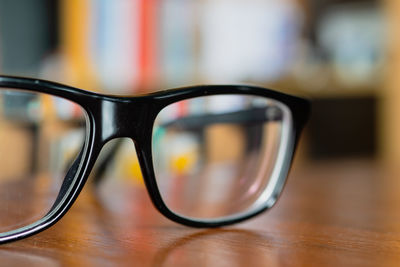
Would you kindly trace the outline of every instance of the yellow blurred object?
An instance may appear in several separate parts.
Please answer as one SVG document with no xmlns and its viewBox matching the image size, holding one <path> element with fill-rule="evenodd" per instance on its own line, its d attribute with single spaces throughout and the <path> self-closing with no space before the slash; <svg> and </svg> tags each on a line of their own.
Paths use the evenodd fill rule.
<svg viewBox="0 0 400 267">
<path fill-rule="evenodd" d="M 173 172 L 179 175 L 187 174 L 190 170 L 190 169 L 194 167 L 195 159 L 194 153 L 193 152 L 189 152 L 187 153 L 178 155 L 172 158 L 170 164 L 171 164 L 171 168 Z"/>
<path fill-rule="evenodd" d="M 141 171 L 139 162 L 136 156 L 128 156 L 127 158 L 126 156 L 123 166 L 123 177 L 133 181 L 135 184 L 140 185 L 144 185 L 142 173 Z"/>
</svg>

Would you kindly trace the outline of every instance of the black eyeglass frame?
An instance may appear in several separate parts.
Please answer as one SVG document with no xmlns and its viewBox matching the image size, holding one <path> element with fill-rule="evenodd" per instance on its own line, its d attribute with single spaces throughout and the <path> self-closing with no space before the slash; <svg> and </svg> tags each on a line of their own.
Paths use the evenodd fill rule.
<svg viewBox="0 0 400 267">
<path fill-rule="evenodd" d="M 47 214 L 40 220 L 27 226 L 15 230 L 0 234 L 0 243 L 21 239 L 30 236 L 46 229 L 58 221 L 69 209 L 81 191 L 91 171 L 102 148 L 107 142 L 115 138 L 126 137 L 134 141 L 137 154 L 146 187 L 154 206 L 165 216 L 175 222 L 194 227 L 214 227 L 223 226 L 239 222 L 254 216 L 270 208 L 275 202 L 282 190 L 301 131 L 308 119 L 310 111 L 310 102 L 305 99 L 263 88 L 243 85 L 205 85 L 166 90 L 139 96 L 121 96 L 105 95 L 68 86 L 53 82 L 37 79 L 7 76 L 0 76 L 0 88 L 19 89 L 56 96 L 69 100 L 81 106 L 86 111 L 86 140 L 83 148 L 67 173 L 55 204 Z M 274 193 L 274 199 L 259 209 L 239 216 L 228 217 L 221 220 L 197 220 L 180 216 L 170 210 L 163 201 L 157 185 L 153 167 L 152 152 L 152 132 L 155 119 L 159 112 L 166 106 L 182 100 L 198 97 L 225 94 L 233 94 L 259 96 L 269 98 L 285 104 L 290 110 L 292 117 L 291 135 L 292 139 L 291 149 L 285 159 L 286 170 Z"/>
</svg>

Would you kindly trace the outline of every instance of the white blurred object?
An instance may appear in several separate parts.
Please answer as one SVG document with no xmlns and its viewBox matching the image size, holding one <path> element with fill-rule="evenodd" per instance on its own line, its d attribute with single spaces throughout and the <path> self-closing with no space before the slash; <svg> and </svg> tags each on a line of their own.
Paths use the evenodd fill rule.
<svg viewBox="0 0 400 267">
<path fill-rule="evenodd" d="M 206 100 L 208 100 L 207 111 L 211 113 L 212 114 L 216 114 L 235 111 L 242 110 L 245 102 L 246 97 L 245 97 L 238 95 L 218 95 L 210 97 Z"/>
<path fill-rule="evenodd" d="M 204 3 L 201 20 L 201 35 L 200 68 L 205 80 L 213 82 L 235 82 L 247 80 L 258 81 L 271 81 L 279 78 L 287 72 L 289 67 L 292 62 L 295 51 L 295 44 L 298 39 L 302 25 L 303 16 L 295 1 L 289 0 L 278 1 L 272 0 L 253 0 L 249 1 L 231 0 L 209 0 Z"/>
</svg>

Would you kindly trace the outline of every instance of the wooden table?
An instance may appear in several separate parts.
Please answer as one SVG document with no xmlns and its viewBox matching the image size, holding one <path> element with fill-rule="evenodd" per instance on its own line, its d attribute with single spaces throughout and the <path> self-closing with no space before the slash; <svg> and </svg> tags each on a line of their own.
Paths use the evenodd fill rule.
<svg viewBox="0 0 400 267">
<path fill-rule="evenodd" d="M 68 214 L 58 223 L 48 230 L 27 239 L 0 246 L 0 266 L 58 266 L 63 265 L 96 266 L 234 266 L 398 266 L 400 262 L 400 172 L 389 173 L 370 161 L 344 161 L 307 164 L 293 167 L 287 185 L 281 198 L 273 209 L 247 222 L 220 229 L 194 229 L 176 224 L 162 217 L 153 207 L 143 189 L 133 191 L 130 187 L 121 187 L 110 179 L 103 184 L 95 195 L 88 185 Z"/>
</svg>

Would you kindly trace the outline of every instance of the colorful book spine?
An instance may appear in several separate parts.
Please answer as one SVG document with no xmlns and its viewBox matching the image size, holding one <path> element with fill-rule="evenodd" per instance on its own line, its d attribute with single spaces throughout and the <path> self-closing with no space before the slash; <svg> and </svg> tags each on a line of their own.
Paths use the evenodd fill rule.
<svg viewBox="0 0 400 267">
<path fill-rule="evenodd" d="M 97 81 L 92 62 L 89 44 L 90 29 L 89 24 L 92 14 L 89 0 L 60 0 L 60 20 L 61 44 L 60 44 L 63 57 L 64 76 L 66 81 L 71 84 L 83 88 L 97 90 Z"/>
</svg>

